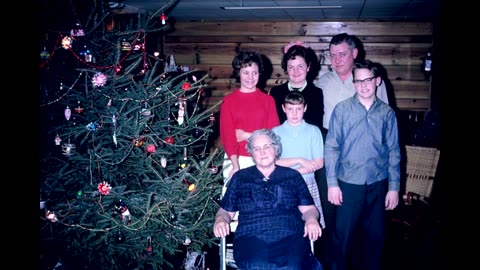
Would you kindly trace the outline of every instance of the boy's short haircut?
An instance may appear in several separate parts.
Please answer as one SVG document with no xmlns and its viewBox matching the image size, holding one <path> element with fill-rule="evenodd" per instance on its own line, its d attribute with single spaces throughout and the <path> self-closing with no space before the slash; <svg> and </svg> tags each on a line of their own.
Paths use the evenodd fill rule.
<svg viewBox="0 0 480 270">
<path fill-rule="evenodd" d="M 283 104 L 290 104 L 295 105 L 302 104 L 306 105 L 306 102 L 301 92 L 297 91 L 292 91 L 288 94 L 287 94 L 284 100 Z"/>
</svg>

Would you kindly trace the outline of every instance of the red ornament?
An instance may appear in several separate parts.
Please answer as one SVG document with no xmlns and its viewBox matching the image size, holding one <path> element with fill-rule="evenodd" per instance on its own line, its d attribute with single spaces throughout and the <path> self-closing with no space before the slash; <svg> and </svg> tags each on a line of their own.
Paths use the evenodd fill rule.
<svg viewBox="0 0 480 270">
<path fill-rule="evenodd" d="M 191 86 L 192 85 L 188 82 L 185 82 L 182 86 L 182 90 L 186 91 L 190 90 Z"/>
<path fill-rule="evenodd" d="M 166 24 L 166 20 L 169 18 L 163 13 L 160 15 L 160 19 L 162 23 L 162 25 L 165 25 Z"/>
<path fill-rule="evenodd" d="M 174 141 L 174 137 L 167 137 L 164 139 L 165 143 L 170 144 L 174 144 L 175 140 Z"/>
<path fill-rule="evenodd" d="M 98 188 L 99 192 L 103 195 L 108 195 L 112 187 L 107 183 L 109 182 L 104 181 L 103 182 L 98 184 Z"/>
<path fill-rule="evenodd" d="M 117 75 L 122 75 L 124 74 L 124 70 L 122 66 L 118 64 L 118 66 L 117 64 L 114 68 L 114 73 Z"/>
<path fill-rule="evenodd" d="M 153 144 L 151 144 L 146 147 L 146 151 L 150 153 L 155 153 L 156 149 L 155 145 Z"/>
<path fill-rule="evenodd" d="M 79 100 L 78 103 L 77 107 L 74 108 L 74 111 L 79 114 L 83 112 L 84 110 L 83 106 L 82 108 Z"/>
</svg>

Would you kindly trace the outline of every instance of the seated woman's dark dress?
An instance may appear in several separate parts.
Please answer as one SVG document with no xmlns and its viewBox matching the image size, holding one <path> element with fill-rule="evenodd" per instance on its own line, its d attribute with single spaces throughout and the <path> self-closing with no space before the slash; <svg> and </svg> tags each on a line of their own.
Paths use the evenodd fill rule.
<svg viewBox="0 0 480 270">
<path fill-rule="evenodd" d="M 235 262 L 239 269 L 276 269 L 301 270 L 310 268 L 303 265 L 312 262 L 308 256 L 312 256 L 309 237 L 303 237 L 305 225 L 298 207 L 300 205 L 314 205 L 313 199 L 299 171 L 278 165 L 267 180 L 254 165 L 234 174 L 222 199 L 221 206 L 225 210 L 233 212 L 239 211 L 238 226 L 234 235 L 234 246 L 233 250 Z"/>
</svg>

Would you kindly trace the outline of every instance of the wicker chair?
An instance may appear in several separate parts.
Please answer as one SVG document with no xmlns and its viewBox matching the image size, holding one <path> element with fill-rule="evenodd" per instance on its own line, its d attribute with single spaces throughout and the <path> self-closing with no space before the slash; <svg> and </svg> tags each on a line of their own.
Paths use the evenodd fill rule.
<svg viewBox="0 0 480 270">
<path fill-rule="evenodd" d="M 431 193 L 439 159 L 440 153 L 439 149 L 428 147 L 406 145 L 406 186 L 404 198 L 406 204 L 411 204 L 413 199 L 419 199 L 423 201 L 427 198 L 430 198 Z"/>
<path fill-rule="evenodd" d="M 395 210 L 390 213 L 391 217 L 392 225 L 400 228 L 403 233 L 403 240 L 409 240 L 418 237 L 422 230 L 422 226 L 432 217 L 432 211 L 429 199 L 432 193 L 432 189 L 437 169 L 440 153 L 439 149 L 428 147 L 406 145 L 406 182 L 405 193 L 403 200 Z"/>
</svg>

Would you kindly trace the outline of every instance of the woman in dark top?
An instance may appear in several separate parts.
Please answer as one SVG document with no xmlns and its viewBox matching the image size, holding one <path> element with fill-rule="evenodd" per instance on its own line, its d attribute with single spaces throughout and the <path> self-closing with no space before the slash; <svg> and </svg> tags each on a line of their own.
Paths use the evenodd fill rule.
<svg viewBox="0 0 480 270">
<path fill-rule="evenodd" d="M 269 94 L 274 98 L 281 125 L 286 120 L 286 116 L 282 109 L 282 105 L 287 94 L 292 91 L 299 91 L 303 95 L 308 107 L 304 115 L 304 118 L 307 123 L 317 126 L 323 131 L 323 116 L 324 112 L 323 107 L 323 94 L 322 90 L 314 85 L 309 79 L 309 74 L 317 73 L 313 68 L 317 63 L 317 58 L 315 53 L 305 42 L 294 42 L 285 47 L 281 65 L 284 71 L 288 76 L 288 81 L 280 85 L 272 87 Z"/>
<path fill-rule="evenodd" d="M 252 133 L 247 142 L 247 149 L 254 159 L 255 165 L 240 170 L 233 174 L 228 187 L 220 203 L 221 208 L 217 212 L 213 229 L 215 236 L 220 237 L 226 237 L 230 232 L 230 223 L 235 213 L 239 210 L 239 220 L 234 236 L 233 254 L 237 267 L 242 270 L 255 269 L 271 269 L 298 270 L 321 269 L 321 265 L 313 256 L 310 245 L 310 240 L 316 241 L 321 235 L 322 230 L 319 223 L 319 213 L 315 206 L 306 184 L 299 172 L 288 167 L 279 166 L 274 163 L 281 155 L 281 146 L 279 137 L 270 130 L 261 129 Z"/>
</svg>

